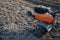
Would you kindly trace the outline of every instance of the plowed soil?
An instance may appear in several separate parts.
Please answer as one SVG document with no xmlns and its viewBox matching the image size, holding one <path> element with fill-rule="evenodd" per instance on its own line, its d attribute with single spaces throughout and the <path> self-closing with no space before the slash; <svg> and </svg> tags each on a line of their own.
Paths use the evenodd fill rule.
<svg viewBox="0 0 60 40">
<path fill-rule="evenodd" d="M 27 15 L 27 12 L 30 10 L 30 11 L 35 12 L 33 11 L 33 7 L 36 6 L 37 4 L 34 4 L 33 2 L 31 2 L 31 0 L 29 2 L 25 0 L 23 1 L 23 0 L 0 0 L 0 40 L 60 40 L 60 26 L 57 26 L 56 29 L 54 29 L 50 32 L 44 35 L 44 34 L 42 38 L 39 38 L 35 36 L 32 33 L 29 32 L 29 30 L 34 29 L 36 25 L 36 23 L 39 22 L 31 17 L 30 17 Z M 55 3 L 53 3 L 54 4 L 54 9 L 59 9 L 59 5 L 57 7 Z M 48 3 L 45 4 L 44 3 L 42 5 L 48 5 Z M 49 5 L 50 6 L 52 7 L 53 5 Z M 58 8 L 55 8 L 58 7 Z M 43 1 L 44 2 L 44 1 Z M 59 25 L 60 25 L 60 24 Z"/>
</svg>

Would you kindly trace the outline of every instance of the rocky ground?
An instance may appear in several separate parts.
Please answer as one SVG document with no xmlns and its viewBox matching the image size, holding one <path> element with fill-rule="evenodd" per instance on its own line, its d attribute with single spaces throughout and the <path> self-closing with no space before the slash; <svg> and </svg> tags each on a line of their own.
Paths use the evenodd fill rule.
<svg viewBox="0 0 60 40">
<path fill-rule="evenodd" d="M 39 38 L 35 36 L 31 33 L 29 31 L 30 29 L 34 29 L 35 26 L 37 22 L 37 20 L 33 19 L 33 18 L 28 16 L 27 13 L 28 9 L 29 10 L 33 11 L 32 7 L 33 9 L 33 5 L 34 7 L 35 5 L 31 3 L 30 4 L 26 1 L 20 0 L 0 0 L 0 40 L 59 40 L 60 38 L 60 31 L 55 31 L 55 30 L 49 33 L 48 33 L 41 38 Z M 28 29 L 29 29 L 29 30 L 28 31 Z"/>
</svg>

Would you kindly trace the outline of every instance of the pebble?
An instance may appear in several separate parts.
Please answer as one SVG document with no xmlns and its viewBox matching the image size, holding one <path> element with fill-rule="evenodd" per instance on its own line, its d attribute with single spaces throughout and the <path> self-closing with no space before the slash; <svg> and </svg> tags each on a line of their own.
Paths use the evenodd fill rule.
<svg viewBox="0 0 60 40">
<path fill-rule="evenodd" d="M 0 21 L 0 26 L 4 26 L 4 23 Z"/>
</svg>

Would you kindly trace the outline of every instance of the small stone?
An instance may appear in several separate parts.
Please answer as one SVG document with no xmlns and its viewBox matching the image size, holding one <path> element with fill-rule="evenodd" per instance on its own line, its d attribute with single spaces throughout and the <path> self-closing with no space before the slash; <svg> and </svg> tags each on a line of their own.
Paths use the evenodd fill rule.
<svg viewBox="0 0 60 40">
<path fill-rule="evenodd" d="M 3 26 L 5 24 L 2 22 L 0 22 L 0 26 Z"/>
</svg>

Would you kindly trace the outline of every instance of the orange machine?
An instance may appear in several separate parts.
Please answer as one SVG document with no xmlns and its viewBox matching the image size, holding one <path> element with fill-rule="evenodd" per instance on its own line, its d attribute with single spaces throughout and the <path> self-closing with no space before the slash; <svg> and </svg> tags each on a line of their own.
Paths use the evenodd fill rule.
<svg viewBox="0 0 60 40">
<path fill-rule="evenodd" d="M 35 15 L 35 19 L 36 19 L 43 22 L 52 23 L 54 21 L 54 17 L 50 14 L 44 13 L 46 14 L 37 14 Z"/>
</svg>

